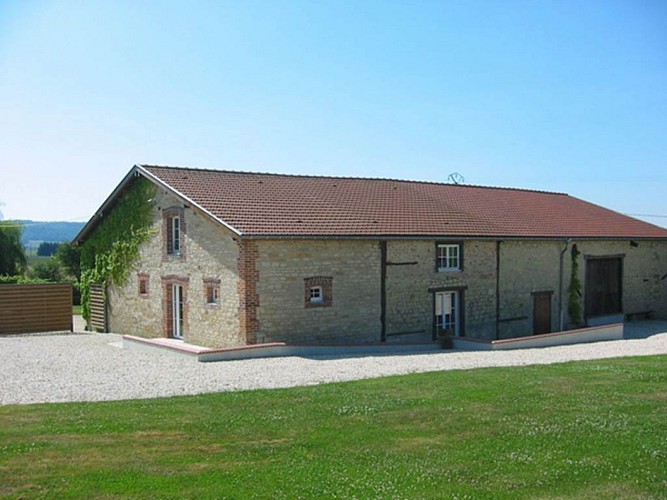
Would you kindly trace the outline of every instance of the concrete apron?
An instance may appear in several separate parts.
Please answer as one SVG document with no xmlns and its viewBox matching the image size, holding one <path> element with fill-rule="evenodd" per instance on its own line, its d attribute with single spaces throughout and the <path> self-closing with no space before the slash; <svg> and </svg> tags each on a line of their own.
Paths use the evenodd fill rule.
<svg viewBox="0 0 667 500">
<path fill-rule="evenodd" d="M 158 338 L 149 339 L 126 335 L 123 338 L 123 349 L 159 352 L 196 359 L 201 362 L 250 359 L 255 358 L 298 356 L 303 357 L 349 357 L 373 355 L 416 354 L 430 353 L 443 351 L 441 345 L 433 342 L 427 343 L 403 344 L 357 344 L 335 345 L 294 345 L 283 343 L 270 343 L 226 348 L 214 349 L 188 344 L 176 339 Z"/>
<path fill-rule="evenodd" d="M 202 362 L 290 356 L 309 357 L 349 357 L 375 355 L 417 354 L 442 352 L 442 347 L 439 343 L 385 344 L 307 345 L 294 345 L 283 343 L 272 343 L 217 349 L 207 348 L 186 343 L 178 339 L 158 338 L 149 339 L 127 335 L 123 339 L 123 349 L 160 352 L 181 357 L 188 357 Z M 453 348 L 463 350 L 500 350 L 533 348 L 611 340 L 619 340 L 623 338 L 623 323 L 513 339 L 490 341 L 482 341 L 457 337 L 453 338 Z"/>
</svg>

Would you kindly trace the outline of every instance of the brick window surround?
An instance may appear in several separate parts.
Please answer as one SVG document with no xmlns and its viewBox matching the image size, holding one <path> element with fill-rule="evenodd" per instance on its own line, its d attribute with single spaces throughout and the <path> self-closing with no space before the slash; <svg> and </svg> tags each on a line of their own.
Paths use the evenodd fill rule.
<svg viewBox="0 0 667 500">
<path fill-rule="evenodd" d="M 140 297 L 147 298 L 150 296 L 149 278 L 149 274 L 145 273 L 138 273 L 138 294 Z"/>
<path fill-rule="evenodd" d="M 162 230 L 163 240 L 162 261 L 177 260 L 186 261 L 186 233 L 185 210 L 183 207 L 171 207 L 163 209 L 162 214 Z M 176 229 L 178 232 L 178 240 L 176 246 L 174 243 L 174 233 Z M 176 225 L 173 219 L 177 219 Z"/>
<path fill-rule="evenodd" d="M 187 333 L 187 321 L 189 308 L 187 295 L 189 282 L 189 278 L 171 275 L 161 277 L 163 292 L 162 306 L 163 312 L 163 336 L 168 338 L 173 336 L 173 285 L 177 284 L 183 286 L 183 330 Z"/>
<path fill-rule="evenodd" d="M 331 307 L 333 303 L 332 285 L 333 279 L 332 277 L 317 276 L 317 277 L 304 278 L 304 303 L 306 308 Z"/>
<path fill-rule="evenodd" d="M 204 290 L 204 299 L 206 307 L 218 307 L 220 304 L 220 286 L 221 280 L 212 278 L 203 278 Z"/>
</svg>

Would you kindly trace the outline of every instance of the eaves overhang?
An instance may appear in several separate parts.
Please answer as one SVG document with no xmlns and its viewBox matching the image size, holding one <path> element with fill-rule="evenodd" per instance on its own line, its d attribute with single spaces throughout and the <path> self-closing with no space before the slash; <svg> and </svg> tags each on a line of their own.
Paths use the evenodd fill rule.
<svg viewBox="0 0 667 500">
<path fill-rule="evenodd" d="M 579 241 L 663 241 L 667 242 L 667 238 L 651 237 L 616 236 L 566 236 L 488 235 L 453 234 L 376 234 L 372 233 L 364 234 L 337 235 L 333 234 L 273 234 L 261 233 L 253 234 L 247 233 L 242 235 L 243 239 L 262 240 L 448 240 L 507 241 L 560 241 L 569 240 L 574 242 Z"/>
</svg>

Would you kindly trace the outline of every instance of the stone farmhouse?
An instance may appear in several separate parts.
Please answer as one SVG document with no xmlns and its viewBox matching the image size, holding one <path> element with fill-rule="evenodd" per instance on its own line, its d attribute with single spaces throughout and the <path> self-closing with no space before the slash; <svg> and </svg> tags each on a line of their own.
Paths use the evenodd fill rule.
<svg viewBox="0 0 667 500">
<path fill-rule="evenodd" d="M 140 177 L 156 185 L 157 194 L 151 201 L 154 218 L 153 235 L 140 249 L 140 256 L 125 285 L 108 285 L 106 327 L 109 331 L 152 338 L 171 337 L 206 347 L 230 347 L 261 343 L 323 344 L 432 341 L 442 334 L 490 340 L 561 331 L 576 326 L 612 323 L 631 316 L 667 318 L 667 230 L 561 193 L 396 180 L 282 175 L 135 165 L 77 236 L 74 243 L 83 244 L 125 191 Z M 582 318 L 569 317 L 568 300 L 580 301 Z M 571 292 L 573 262 L 581 287 Z"/>
</svg>

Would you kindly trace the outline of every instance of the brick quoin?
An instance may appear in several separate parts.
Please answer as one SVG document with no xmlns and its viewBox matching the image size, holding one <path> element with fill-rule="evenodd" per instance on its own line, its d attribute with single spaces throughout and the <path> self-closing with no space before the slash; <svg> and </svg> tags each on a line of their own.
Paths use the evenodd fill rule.
<svg viewBox="0 0 667 500">
<path fill-rule="evenodd" d="M 241 336 L 245 338 L 247 344 L 255 344 L 257 341 L 257 333 L 259 329 L 259 322 L 257 316 L 257 309 L 259 305 L 259 296 L 257 292 L 257 284 L 259 277 L 259 271 L 257 270 L 256 263 L 258 256 L 258 251 L 256 242 L 251 240 L 239 240 L 238 272 L 239 278 L 237 289 L 239 300 L 239 319 Z"/>
</svg>

